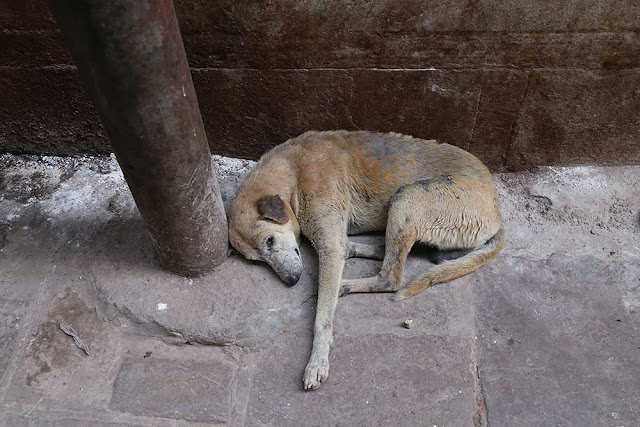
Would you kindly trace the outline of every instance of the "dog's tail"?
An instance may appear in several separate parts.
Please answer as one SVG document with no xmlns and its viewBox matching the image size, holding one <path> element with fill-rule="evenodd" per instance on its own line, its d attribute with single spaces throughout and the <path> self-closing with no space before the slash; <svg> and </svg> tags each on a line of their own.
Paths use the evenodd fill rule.
<svg viewBox="0 0 640 427">
<path fill-rule="evenodd" d="M 505 237 L 504 226 L 501 226 L 498 232 L 491 238 L 487 242 L 461 257 L 451 261 L 446 261 L 428 270 L 420 275 L 403 288 L 397 291 L 393 297 L 393 301 L 400 301 L 416 295 L 433 285 L 450 281 L 457 278 L 464 276 L 473 272 L 485 264 L 499 253 L 503 249 Z"/>
</svg>

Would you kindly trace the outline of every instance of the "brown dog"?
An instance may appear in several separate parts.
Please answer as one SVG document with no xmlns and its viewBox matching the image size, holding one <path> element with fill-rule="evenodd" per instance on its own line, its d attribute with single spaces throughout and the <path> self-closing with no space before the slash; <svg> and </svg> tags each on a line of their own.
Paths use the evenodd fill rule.
<svg viewBox="0 0 640 427">
<path fill-rule="evenodd" d="M 319 287 L 313 347 L 303 380 L 305 389 L 318 388 L 328 377 L 328 356 L 333 337 L 333 319 L 339 295 L 356 292 L 395 292 L 393 299 L 397 301 L 416 295 L 431 285 L 449 281 L 475 271 L 498 253 L 503 247 L 504 237 L 497 194 L 489 171 L 476 157 L 457 147 L 393 133 L 332 131 L 328 132 L 308 132 L 276 147 L 263 156 L 241 185 L 231 207 L 229 218 L 231 244 L 248 259 L 266 261 L 287 284 L 294 285 L 301 275 L 302 267 L 298 246 L 301 232 L 311 241 L 319 256 Z M 457 259 L 434 266 L 401 289 L 405 261 L 410 250 L 416 241 L 445 250 L 466 250 L 466 254 Z M 347 257 L 384 259 L 380 273 L 374 277 L 341 281 L 344 264 Z M 347 235 L 386 229 L 386 247 L 349 242 Z"/>
</svg>

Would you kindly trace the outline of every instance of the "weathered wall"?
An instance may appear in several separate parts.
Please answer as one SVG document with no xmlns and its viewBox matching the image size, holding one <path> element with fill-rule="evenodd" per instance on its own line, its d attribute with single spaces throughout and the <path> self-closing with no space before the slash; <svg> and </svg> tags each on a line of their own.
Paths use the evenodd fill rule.
<svg viewBox="0 0 640 427">
<path fill-rule="evenodd" d="M 557 0 L 445 0 L 437 2 L 426 0 L 299 0 L 243 1 L 225 0 L 176 0 L 176 6 L 207 132 L 214 153 L 255 158 L 270 147 L 308 129 L 364 129 L 401 132 L 425 138 L 437 138 L 469 149 L 496 169 L 520 169 L 549 164 L 640 164 L 640 4 L 634 0 L 597 0 L 568 2 Z M 108 143 L 43 0 L 4 0 L 0 10 L 0 88 L 0 151 L 60 154 L 109 151 Z"/>
</svg>

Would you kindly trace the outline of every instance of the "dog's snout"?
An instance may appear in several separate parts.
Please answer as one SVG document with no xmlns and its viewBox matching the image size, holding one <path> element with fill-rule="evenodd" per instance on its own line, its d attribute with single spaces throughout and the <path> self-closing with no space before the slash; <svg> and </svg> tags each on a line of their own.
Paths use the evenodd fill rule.
<svg viewBox="0 0 640 427">
<path fill-rule="evenodd" d="M 288 285 L 292 286 L 296 284 L 298 282 L 300 278 L 300 274 L 291 274 L 293 275 L 288 275 L 285 277 L 285 281 Z"/>
</svg>

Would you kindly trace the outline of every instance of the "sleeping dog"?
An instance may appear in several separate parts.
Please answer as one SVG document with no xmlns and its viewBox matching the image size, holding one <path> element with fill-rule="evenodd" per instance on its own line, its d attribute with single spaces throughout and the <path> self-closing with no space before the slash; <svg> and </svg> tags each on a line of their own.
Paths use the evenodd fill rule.
<svg viewBox="0 0 640 427">
<path fill-rule="evenodd" d="M 328 356 L 333 337 L 333 319 L 339 295 L 361 292 L 393 292 L 392 300 L 398 301 L 416 295 L 432 285 L 449 281 L 473 272 L 499 253 L 504 246 L 504 235 L 497 193 L 489 170 L 473 155 L 455 146 L 393 133 L 330 131 L 326 132 L 307 132 L 280 145 L 265 154 L 243 181 L 232 204 L 229 217 L 229 236 L 232 246 L 247 258 L 268 263 L 281 279 L 291 286 L 298 281 L 303 268 L 299 248 L 301 232 L 311 241 L 319 257 L 319 286 L 312 352 L 303 377 L 304 389 L 317 389 L 328 377 Z M 408 254 L 416 241 L 446 251 L 462 251 L 463 256 L 432 267 L 402 287 L 404 266 Z M 383 259 L 381 271 L 373 277 L 342 281 L 344 262 L 349 257 Z M 384 246 L 349 242 L 347 235 L 386 230 Z"/>
</svg>

